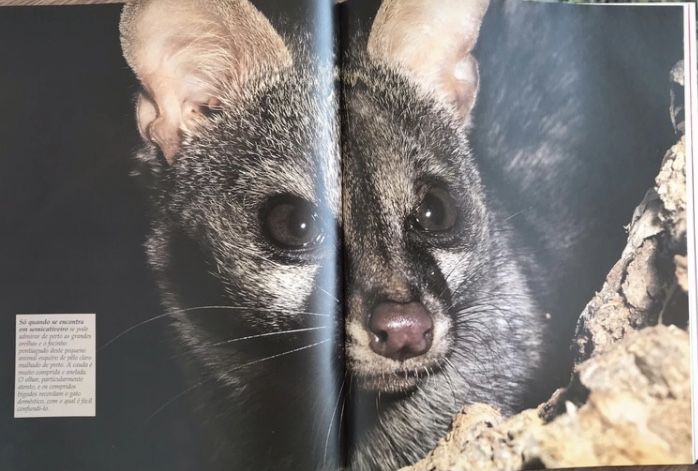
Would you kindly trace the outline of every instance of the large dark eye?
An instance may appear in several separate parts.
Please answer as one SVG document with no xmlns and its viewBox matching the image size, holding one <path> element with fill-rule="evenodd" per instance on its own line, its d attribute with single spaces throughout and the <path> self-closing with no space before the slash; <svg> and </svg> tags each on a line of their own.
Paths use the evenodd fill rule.
<svg viewBox="0 0 698 471">
<path fill-rule="evenodd" d="M 427 191 L 413 216 L 418 230 L 437 233 L 451 230 L 455 225 L 457 218 L 457 206 L 447 190 L 439 187 L 432 187 Z"/>
<path fill-rule="evenodd" d="M 289 195 L 273 197 L 266 205 L 261 214 L 261 221 L 266 236 L 276 245 L 284 249 L 297 250 L 309 248 L 321 242 L 323 237 L 316 209 L 312 204 L 300 198 Z"/>
</svg>

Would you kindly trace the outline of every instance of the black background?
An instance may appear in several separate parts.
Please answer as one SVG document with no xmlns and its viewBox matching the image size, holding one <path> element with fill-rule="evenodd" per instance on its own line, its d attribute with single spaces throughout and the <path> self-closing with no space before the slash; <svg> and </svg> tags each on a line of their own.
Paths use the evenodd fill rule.
<svg viewBox="0 0 698 471">
<path fill-rule="evenodd" d="M 199 435 L 185 400 L 177 401 L 148 421 L 148 416 L 167 400 L 187 388 L 167 343 L 171 333 L 164 318 L 137 328 L 97 354 L 97 418 L 13 419 L 15 314 L 28 313 L 97 313 L 97 348 L 123 330 L 162 312 L 142 248 L 149 221 L 145 196 L 136 179 L 128 175 L 134 165 L 131 156 L 139 144 L 132 103 L 139 86 L 121 55 L 118 32 L 119 5 L 70 7 L 0 7 L 0 259 L 0 398 L 0 470 L 50 470 L 199 469 Z M 301 32 L 314 18 L 308 2 L 267 1 L 255 2 L 280 27 Z"/>
<path fill-rule="evenodd" d="M 0 439 L 0 470 L 198 470 L 202 446 L 192 406 L 183 397 L 149 420 L 161 405 L 191 385 L 182 378 L 168 343 L 171 334 L 164 319 L 141 326 L 97 353 L 97 418 L 13 419 L 15 314 L 27 313 L 97 313 L 97 346 L 133 325 L 161 313 L 157 293 L 144 256 L 143 245 L 149 224 L 145 196 L 136 179 L 128 175 L 134 165 L 131 156 L 139 143 L 133 112 L 133 97 L 139 87 L 121 55 L 118 33 L 119 6 L 93 6 L 89 7 L 0 7 L 0 238 L 0 359 Z M 281 28 L 303 31 L 312 20 L 311 1 L 266 0 L 254 2 Z M 352 0 L 359 17 L 372 13 L 377 2 Z M 355 26 L 355 15 L 345 20 Z"/>
</svg>

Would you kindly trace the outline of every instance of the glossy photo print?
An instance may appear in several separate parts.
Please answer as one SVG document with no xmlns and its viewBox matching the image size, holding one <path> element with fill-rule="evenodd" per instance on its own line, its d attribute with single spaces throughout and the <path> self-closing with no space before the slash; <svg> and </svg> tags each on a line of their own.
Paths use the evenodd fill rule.
<svg viewBox="0 0 698 471">
<path fill-rule="evenodd" d="M 286 2 L 269 0 L 144 0 L 107 4 L 0 2 L 0 103 L 5 112 L 0 119 L 0 287 L 2 419 L 0 469 L 170 470 L 273 469 L 306 470 L 472 469 L 497 470 L 636 464 L 692 463 L 691 356 L 695 354 L 692 176 L 694 57 L 694 6 L 578 5 L 501 0 L 367 0 Z"/>
</svg>

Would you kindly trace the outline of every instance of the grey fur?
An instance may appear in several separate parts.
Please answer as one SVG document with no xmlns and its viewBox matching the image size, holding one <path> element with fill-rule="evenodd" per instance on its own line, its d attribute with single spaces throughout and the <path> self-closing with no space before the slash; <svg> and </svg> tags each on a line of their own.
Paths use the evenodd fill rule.
<svg viewBox="0 0 698 471">
<path fill-rule="evenodd" d="M 342 313 L 336 303 L 337 273 L 322 266 L 333 266 L 337 253 L 335 229 L 341 203 L 338 115 L 332 67 L 317 68 L 304 64 L 250 81 L 235 106 L 221 108 L 210 119 L 205 131 L 184 139 L 175 165 L 167 164 L 152 143 L 137 155 L 144 166 L 142 173 L 151 179 L 154 214 L 152 233 L 147 244 L 150 263 L 156 272 L 166 307 L 176 311 L 203 305 L 234 306 L 230 311 L 176 315 L 176 328 L 193 361 L 192 371 L 203 372 L 199 380 L 209 382 L 197 391 L 202 402 L 211 402 L 208 414 L 227 411 L 213 435 L 224 441 L 215 455 L 222 461 L 257 468 L 288 460 L 295 465 L 323 462 L 322 445 L 316 450 L 303 450 L 304 445 L 324 444 L 328 410 L 320 410 L 315 435 L 302 423 L 280 414 L 258 415 L 260 392 L 267 390 L 273 396 L 299 389 L 307 396 L 313 396 L 314 377 L 298 369 L 306 365 L 310 370 L 315 357 L 330 364 L 317 367 L 332 374 L 341 362 L 336 318 Z M 264 239 L 258 216 L 270 194 L 291 193 L 318 204 L 325 220 L 332 223 L 327 229 L 327 249 L 302 260 L 283 260 Z M 296 354 L 299 363 L 288 371 L 277 371 L 263 363 L 242 369 L 240 365 L 328 339 L 326 348 Z M 279 331 L 304 329 L 322 327 L 319 338 L 311 332 L 287 337 L 279 344 L 227 343 L 230 339 Z M 254 434 L 254 424 L 276 434 L 269 437 L 286 449 L 301 439 L 296 453 L 307 457 L 289 456 L 289 451 L 265 457 L 264 433 Z M 292 375 L 281 382 L 300 381 L 288 390 L 270 392 L 269 376 Z M 324 408 L 332 408 L 338 393 L 318 383 L 315 392 L 326 396 Z M 281 408 L 304 398 L 291 395 L 274 401 Z M 311 414 L 313 408 L 322 409 L 322 404 L 312 401 L 295 412 Z M 207 288 L 193 293 L 190 285 Z M 201 261 L 202 266 L 188 263 L 192 259 Z M 274 433 L 279 424 L 285 432 Z M 342 454 L 331 448 L 339 460 Z"/>
<path fill-rule="evenodd" d="M 251 83 L 238 107 L 218 111 L 205 131 L 184 141 L 175 165 L 166 164 L 152 144 L 138 155 L 153 179 L 154 219 L 148 246 L 149 259 L 158 276 L 166 307 L 175 310 L 214 303 L 249 308 L 227 314 L 239 317 L 222 333 L 218 324 L 201 323 L 201 316 L 177 315 L 176 327 L 197 366 L 216 379 L 205 388 L 221 388 L 228 401 L 230 428 L 250 429 L 244 410 L 266 384 L 266 374 L 274 370 L 264 368 L 236 369 L 256 357 L 248 351 L 239 352 L 236 344 L 208 347 L 234 337 L 308 327 L 308 320 L 294 313 L 312 310 L 321 280 L 321 265 L 336 264 L 335 255 L 301 263 L 279 262 L 260 239 L 258 209 L 269 195 L 288 191 L 326 208 L 328 219 L 342 224 L 347 277 L 344 297 L 394 296 L 388 281 L 394 275 L 403 276 L 420 301 L 450 320 L 448 352 L 431 365 L 415 391 L 398 398 L 381 398 L 381 416 L 366 418 L 364 393 L 349 396 L 347 406 L 361 432 L 349 438 L 354 443 L 347 457 L 353 469 L 395 468 L 418 459 L 445 431 L 453 414 L 466 402 L 487 401 L 510 413 L 522 406 L 541 359 L 545 315 L 532 298 L 525 277 L 509 245 L 508 227 L 487 202 L 463 126 L 444 107 L 412 86 L 403 75 L 362 58 L 344 73 L 343 179 L 339 172 L 339 139 L 336 98 L 320 92 L 333 88 L 333 70 L 300 65 Z M 415 187 L 425 178 L 438 177 L 450 186 L 471 231 L 446 250 L 408 241 L 403 223 L 417 204 Z M 185 283 L 203 275 L 177 261 L 176 240 L 184 236 L 208 257 L 211 281 L 222 289 L 223 299 L 187 299 Z M 255 458 L 249 430 L 229 459 L 240 463 Z M 434 259 L 429 263 L 409 256 L 416 246 Z M 288 436 L 298 434 L 306 425 L 286 422 Z M 341 307 L 321 302 L 327 314 L 341 316 Z M 431 284 L 424 276 L 434 269 L 442 284 Z M 311 454 L 314 465 L 325 459 L 315 450 L 298 451 Z M 348 309 L 346 323 L 366 314 Z M 350 373 L 353 362 L 351 338 L 347 356 Z M 334 282 L 325 283 L 324 292 L 334 292 Z M 260 114 L 260 96 L 269 100 Z M 290 439 L 282 432 L 276 440 Z"/>
<path fill-rule="evenodd" d="M 212 464 L 217 469 L 335 468 L 347 463 L 351 469 L 393 469 L 420 459 L 446 431 L 454 413 L 466 403 L 488 402 L 508 413 L 525 407 L 559 375 L 542 380 L 547 360 L 559 354 L 547 318 L 575 311 L 606 269 L 605 251 L 596 259 L 584 258 L 589 249 L 623 238 L 621 219 L 635 200 L 631 189 L 600 218 L 589 202 L 605 201 L 606 183 L 600 182 L 588 194 L 567 184 L 579 176 L 596 177 L 600 164 L 578 158 L 589 154 L 578 137 L 603 130 L 603 116 L 578 116 L 571 100 L 579 86 L 563 51 L 520 65 L 526 83 L 507 86 L 509 62 L 492 54 L 483 74 L 486 100 L 472 128 L 431 94 L 416 86 L 404 71 L 371 61 L 358 45 L 344 63 L 339 88 L 334 68 L 311 61 L 303 38 L 287 41 L 294 65 L 256 74 L 235 97 L 221 97 L 222 105 L 197 132 L 186 136 L 171 166 L 152 142 L 137 155 L 151 187 L 154 217 L 147 250 L 167 308 L 175 310 L 204 305 L 229 305 L 235 309 L 176 315 L 175 325 L 191 363 L 194 402 L 207 405 L 202 414 L 209 423 Z M 361 327 L 371 303 L 378 299 L 419 300 L 448 328 L 439 345 L 443 352 L 404 362 L 404 369 L 375 358 L 361 348 Z M 267 242 L 260 226 L 260 212 L 270 196 L 290 192 L 317 205 L 327 242 L 307 254 L 289 256 Z M 447 244 L 421 238 L 410 229 L 409 220 L 419 200 L 420 185 L 436 180 L 447 187 L 459 206 L 459 234 Z M 519 58 L 517 48 L 537 33 L 534 21 L 520 25 L 514 3 L 496 2 L 491 36 L 511 24 L 512 57 Z M 396 384 L 404 373 L 418 376 L 416 386 L 391 395 L 362 388 L 362 375 L 372 368 Z M 524 134 L 538 145 L 531 151 L 510 138 L 518 123 L 507 125 L 509 103 L 524 109 L 523 124 L 540 127 Z M 539 83 L 550 61 L 572 78 L 544 91 L 549 102 L 541 106 Z M 240 337 L 314 327 L 321 329 L 258 342 L 227 342 Z M 603 134 L 592 134 L 595 156 L 618 154 L 616 146 L 603 147 Z M 245 364 L 305 346 L 309 348 L 273 361 Z M 645 151 L 645 163 L 632 168 L 652 175 L 651 152 Z M 548 196 L 556 211 L 529 207 Z M 644 145 L 638 137 L 631 154 L 640 155 Z M 620 156 L 601 165 L 629 165 Z M 542 152 L 553 143 L 561 143 L 557 152 Z M 562 345 L 568 330 L 555 331 Z M 558 170 L 573 173 L 558 181 Z M 555 273 L 562 260 L 564 278 Z M 576 39 L 589 30 L 581 26 Z"/>
<path fill-rule="evenodd" d="M 546 318 L 532 296 L 517 255 L 512 250 L 509 227 L 485 193 L 462 122 L 430 95 L 422 93 L 401 73 L 361 57 L 348 65 L 344 76 L 345 102 L 343 135 L 344 183 L 344 231 L 348 273 L 346 297 L 404 299 L 387 280 L 397 277 L 410 288 L 409 296 L 426 304 L 433 315 L 442 314 L 450 320 L 448 353 L 430 366 L 414 393 L 391 399 L 367 397 L 350 398 L 357 434 L 350 439 L 355 445 L 351 459 L 352 469 L 394 469 L 421 458 L 446 430 L 453 415 L 467 402 L 488 402 L 509 413 L 522 407 L 542 361 Z M 436 178 L 446 185 L 458 202 L 463 227 L 453 242 L 440 249 L 405 229 L 405 222 L 417 204 L 418 183 Z M 352 311 L 350 302 L 346 320 L 367 315 Z M 349 334 L 348 361 L 352 366 L 352 340 Z M 374 410 L 375 399 L 380 400 L 377 417 Z"/>
</svg>

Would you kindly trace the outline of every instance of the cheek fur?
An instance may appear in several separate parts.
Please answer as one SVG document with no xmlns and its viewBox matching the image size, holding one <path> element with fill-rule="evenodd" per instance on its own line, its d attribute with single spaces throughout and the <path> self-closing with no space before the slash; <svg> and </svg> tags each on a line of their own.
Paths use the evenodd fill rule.
<svg viewBox="0 0 698 471">
<path fill-rule="evenodd" d="M 469 271 L 469 267 L 472 266 L 474 254 L 470 252 L 462 251 L 451 251 L 440 249 L 433 251 L 433 256 L 443 276 L 450 291 L 454 294 L 467 278 Z"/>
<path fill-rule="evenodd" d="M 258 299 L 265 299 L 266 304 L 286 310 L 304 310 L 316 283 L 316 277 L 319 267 L 315 265 L 296 266 L 286 265 L 278 265 L 265 270 L 259 270 L 256 277 L 257 295 Z"/>
</svg>

